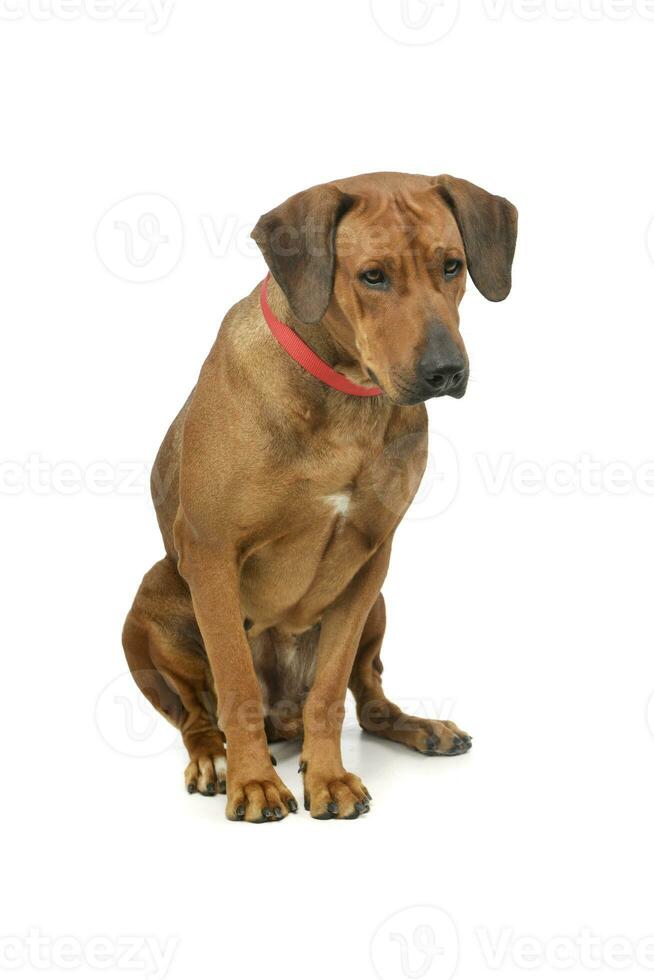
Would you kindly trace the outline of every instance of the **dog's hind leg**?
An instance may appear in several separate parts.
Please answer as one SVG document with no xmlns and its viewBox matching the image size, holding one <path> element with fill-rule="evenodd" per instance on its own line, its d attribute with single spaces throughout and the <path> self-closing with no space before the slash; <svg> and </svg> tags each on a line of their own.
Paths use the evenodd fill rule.
<svg viewBox="0 0 654 980">
<path fill-rule="evenodd" d="M 126 620 L 123 632 L 123 645 L 128 663 L 137 685 L 158 711 L 180 730 L 190 760 L 185 772 L 185 782 L 189 793 L 197 791 L 208 796 L 225 791 L 226 765 L 224 738 L 217 725 L 215 694 L 207 660 L 192 606 L 190 594 L 173 561 L 165 557 L 145 575 Z"/>
<path fill-rule="evenodd" d="M 383 689 L 381 677 L 383 669 L 380 654 L 386 624 L 384 599 L 380 593 L 372 608 L 361 637 L 360 644 L 350 677 L 349 686 L 355 698 L 359 723 L 365 732 L 403 744 L 427 755 L 455 755 L 467 752 L 471 744 L 471 738 L 451 721 L 430 720 L 406 714 L 386 697 Z"/>
</svg>

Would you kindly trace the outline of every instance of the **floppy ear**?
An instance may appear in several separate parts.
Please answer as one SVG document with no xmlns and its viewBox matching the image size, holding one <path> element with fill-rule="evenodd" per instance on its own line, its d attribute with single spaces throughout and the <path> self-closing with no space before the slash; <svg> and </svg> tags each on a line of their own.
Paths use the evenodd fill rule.
<svg viewBox="0 0 654 980">
<path fill-rule="evenodd" d="M 294 314 L 304 323 L 315 324 L 321 320 L 330 302 L 334 279 L 334 246 L 337 223 L 354 201 L 353 197 L 340 191 L 332 185 L 324 184 L 294 195 L 277 208 L 261 216 L 251 234 L 263 254 L 269 268 L 288 300 Z"/>
<path fill-rule="evenodd" d="M 469 271 L 475 285 L 486 299 L 497 301 L 504 300 L 511 290 L 511 268 L 516 244 L 518 211 L 508 200 L 491 194 L 468 181 L 445 175 L 436 178 L 436 189 L 453 213 L 463 240 Z"/>
</svg>

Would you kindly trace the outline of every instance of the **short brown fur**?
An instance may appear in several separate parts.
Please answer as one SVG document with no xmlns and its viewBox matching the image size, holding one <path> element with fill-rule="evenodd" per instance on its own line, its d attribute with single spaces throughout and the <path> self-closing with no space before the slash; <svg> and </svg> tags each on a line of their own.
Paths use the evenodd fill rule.
<svg viewBox="0 0 654 980">
<path fill-rule="evenodd" d="M 306 805 L 316 818 L 354 818 L 369 808 L 370 795 L 359 778 L 342 767 L 340 740 L 346 690 L 351 687 L 362 728 L 430 755 L 467 752 L 471 739 L 452 722 L 409 717 L 384 696 L 380 652 L 386 618 L 381 593 L 394 533 L 420 482 L 427 454 L 427 416 L 416 378 L 434 323 L 468 365 L 457 315 L 468 267 L 478 288 L 492 301 L 509 293 L 517 214 L 511 204 L 461 180 L 397 174 L 370 174 L 309 189 L 261 218 L 253 233 L 273 274 L 268 291 L 272 310 L 335 368 L 362 385 L 380 384 L 382 396 L 358 398 L 330 389 L 295 364 L 270 333 L 261 313 L 259 285 L 228 312 L 191 396 L 166 434 L 153 469 L 152 492 L 167 555 L 146 574 L 124 626 L 124 648 L 136 681 L 154 706 L 179 727 L 190 757 L 185 785 L 207 795 L 227 791 L 227 817 L 255 822 L 279 819 L 298 807 L 292 794 L 277 775 L 267 745 L 278 738 L 303 738 L 301 757 Z M 382 290 L 368 288 L 361 280 L 362 269 L 383 266 L 392 285 Z M 453 258 L 461 262 L 461 274 L 446 282 L 442 263 Z"/>
</svg>

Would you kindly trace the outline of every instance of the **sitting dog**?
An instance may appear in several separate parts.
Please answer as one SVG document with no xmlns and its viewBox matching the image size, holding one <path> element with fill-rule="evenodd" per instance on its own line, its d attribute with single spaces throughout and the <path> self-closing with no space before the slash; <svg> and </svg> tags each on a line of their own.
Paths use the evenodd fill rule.
<svg viewBox="0 0 654 980">
<path fill-rule="evenodd" d="M 428 720 L 404 714 L 383 692 L 380 652 L 385 628 L 384 583 L 395 531 L 418 486 L 427 458 L 427 398 L 464 395 L 468 378 L 468 359 L 459 328 L 458 309 L 469 273 L 483 296 L 497 302 L 509 294 L 518 217 L 514 205 L 462 179 L 380 172 L 327 183 L 299 193 L 260 218 L 252 234 L 268 265 L 269 276 L 228 312 L 191 395 L 166 434 L 152 472 L 152 491 L 166 554 L 145 576 L 126 621 L 122 640 L 130 668 L 143 693 L 180 731 L 190 759 L 184 775 L 188 792 L 227 793 L 227 818 L 257 823 L 281 819 L 299 806 L 278 775 L 267 744 L 279 739 L 300 739 L 305 806 L 318 819 L 353 818 L 369 810 L 370 794 L 359 777 L 343 768 L 340 743 L 347 687 L 352 691 L 363 730 L 433 756 L 467 753 L 472 739 L 452 721 Z"/>
</svg>

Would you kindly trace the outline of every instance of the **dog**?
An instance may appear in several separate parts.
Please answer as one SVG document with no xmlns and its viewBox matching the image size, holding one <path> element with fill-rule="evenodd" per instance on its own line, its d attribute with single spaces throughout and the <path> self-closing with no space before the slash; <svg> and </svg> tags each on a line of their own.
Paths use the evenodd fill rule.
<svg viewBox="0 0 654 980">
<path fill-rule="evenodd" d="M 484 297 L 497 302 L 509 295 L 518 215 L 512 203 L 457 177 L 375 173 L 314 186 L 260 217 L 252 233 L 269 269 L 268 277 L 228 312 L 191 395 L 166 434 L 152 471 L 152 493 L 166 554 L 144 577 L 124 626 L 123 646 L 134 679 L 158 711 L 178 727 L 190 759 L 184 775 L 188 793 L 227 793 L 226 817 L 255 823 L 277 821 L 298 810 L 296 798 L 277 775 L 268 744 L 283 739 L 301 739 L 300 770 L 303 775 L 305 808 L 317 819 L 351 819 L 369 811 L 371 795 L 359 777 L 343 768 L 340 745 L 345 696 L 350 687 L 362 730 L 433 756 L 467 753 L 472 738 L 452 722 L 405 715 L 383 692 L 380 650 L 385 628 L 384 585 L 394 532 L 417 490 L 427 459 L 427 398 L 464 396 L 470 370 L 457 313 L 469 275 Z"/>
</svg>

